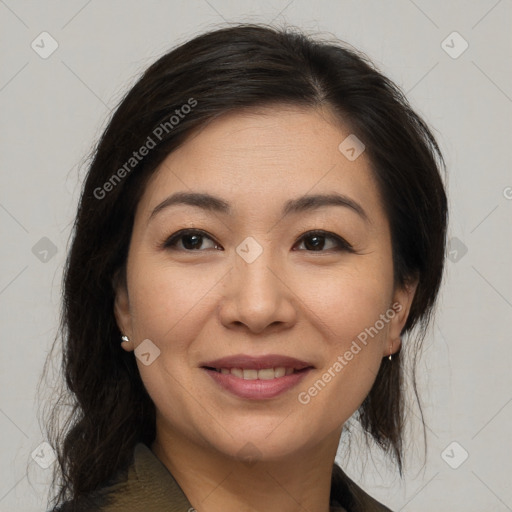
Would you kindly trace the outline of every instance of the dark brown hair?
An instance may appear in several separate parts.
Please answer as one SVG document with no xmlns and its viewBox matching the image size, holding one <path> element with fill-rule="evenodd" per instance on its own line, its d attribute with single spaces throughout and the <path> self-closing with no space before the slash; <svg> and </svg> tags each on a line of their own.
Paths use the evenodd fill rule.
<svg viewBox="0 0 512 512">
<path fill-rule="evenodd" d="M 133 354 L 120 349 L 120 332 L 113 313 L 115 275 L 125 267 L 135 210 L 148 178 L 165 157 L 208 121 L 233 110 L 274 104 L 329 108 L 346 128 L 363 141 L 379 186 L 391 228 L 395 284 L 402 287 L 415 278 L 419 283 L 403 334 L 409 333 L 407 342 L 417 354 L 428 325 L 442 277 L 447 219 L 447 202 L 440 172 L 445 163 L 428 125 L 413 111 L 399 88 L 379 72 L 364 55 L 338 41 L 316 39 L 297 30 L 243 24 L 207 32 L 174 49 L 151 65 L 119 104 L 96 147 L 82 191 L 64 276 L 63 308 L 60 331 L 63 344 L 62 366 L 66 385 L 48 420 L 48 437 L 58 454 L 53 502 L 74 501 L 101 486 L 129 464 L 136 442 L 151 443 L 155 436 L 155 408 L 142 383 Z M 359 409 L 358 418 L 365 432 L 394 457 L 401 471 L 404 406 L 402 375 L 403 355 L 398 354 L 382 364 L 371 391 Z M 141 159 L 130 160 L 140 147 L 149 146 L 149 136 L 155 144 Z M 63 426 L 56 420 L 69 400 L 72 407 Z M 409 335 L 414 326 L 416 335 Z"/>
</svg>

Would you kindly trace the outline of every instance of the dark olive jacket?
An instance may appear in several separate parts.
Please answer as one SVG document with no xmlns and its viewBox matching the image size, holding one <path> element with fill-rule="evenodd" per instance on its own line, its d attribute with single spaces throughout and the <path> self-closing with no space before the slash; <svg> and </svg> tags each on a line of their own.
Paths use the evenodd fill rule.
<svg viewBox="0 0 512 512">
<path fill-rule="evenodd" d="M 129 468 L 109 484 L 87 498 L 83 498 L 78 505 L 72 507 L 70 503 L 63 504 L 52 512 L 195 512 L 184 493 L 170 472 L 145 444 L 139 443 L 135 447 L 133 460 Z M 330 499 L 333 512 L 392 512 L 372 498 L 346 476 L 339 466 L 335 464 L 333 468 Z"/>
</svg>

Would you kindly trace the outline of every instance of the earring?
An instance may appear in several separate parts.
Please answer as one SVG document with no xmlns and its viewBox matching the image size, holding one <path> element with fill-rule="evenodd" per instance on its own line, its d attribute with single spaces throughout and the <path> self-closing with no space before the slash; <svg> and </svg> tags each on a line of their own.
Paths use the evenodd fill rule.
<svg viewBox="0 0 512 512">
<path fill-rule="evenodd" d="M 121 335 L 122 342 L 128 342 L 130 341 L 128 337 L 129 336 L 124 335 L 122 337 Z"/>
<path fill-rule="evenodd" d="M 388 357 L 389 361 L 393 360 L 392 359 L 392 344 L 391 347 L 390 353 Z"/>
</svg>

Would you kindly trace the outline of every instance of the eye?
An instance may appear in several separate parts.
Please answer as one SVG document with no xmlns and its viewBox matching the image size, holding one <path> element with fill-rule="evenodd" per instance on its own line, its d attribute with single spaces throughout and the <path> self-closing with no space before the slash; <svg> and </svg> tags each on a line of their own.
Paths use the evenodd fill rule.
<svg viewBox="0 0 512 512">
<path fill-rule="evenodd" d="M 316 230 L 305 233 L 299 240 L 301 246 L 302 244 L 310 252 L 325 252 L 328 250 L 333 250 L 354 252 L 353 247 L 345 240 L 336 234 L 320 230 Z"/>
<path fill-rule="evenodd" d="M 175 250 L 194 251 L 205 249 L 204 242 L 206 240 L 210 241 L 210 247 L 205 247 L 208 249 L 217 249 L 222 247 L 214 241 L 207 233 L 201 230 L 193 229 L 185 229 L 177 232 L 167 238 L 163 245 L 163 248 Z"/>
</svg>

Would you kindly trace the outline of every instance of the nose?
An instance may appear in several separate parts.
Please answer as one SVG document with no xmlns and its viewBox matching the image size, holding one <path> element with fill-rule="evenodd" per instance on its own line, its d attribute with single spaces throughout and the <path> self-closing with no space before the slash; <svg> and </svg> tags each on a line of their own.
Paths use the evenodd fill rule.
<svg viewBox="0 0 512 512">
<path fill-rule="evenodd" d="M 264 256 L 269 251 L 264 251 L 255 262 L 249 263 L 237 256 L 235 264 L 224 280 L 223 295 L 219 311 L 221 323 L 226 327 L 231 329 L 235 328 L 248 330 L 253 333 L 258 334 L 265 331 L 274 332 L 291 327 L 296 322 L 297 314 L 295 295 L 290 284 L 286 280 L 283 272 L 273 268 L 271 258 Z"/>
</svg>

